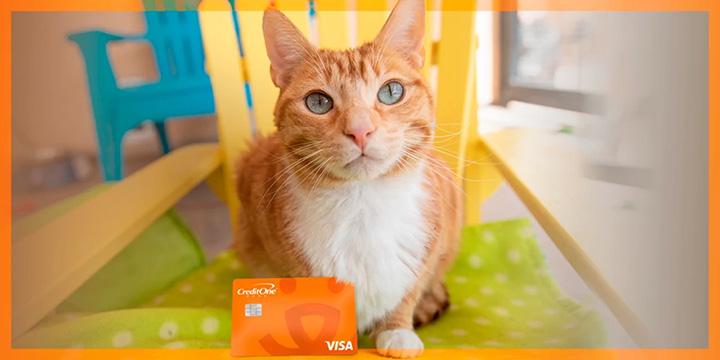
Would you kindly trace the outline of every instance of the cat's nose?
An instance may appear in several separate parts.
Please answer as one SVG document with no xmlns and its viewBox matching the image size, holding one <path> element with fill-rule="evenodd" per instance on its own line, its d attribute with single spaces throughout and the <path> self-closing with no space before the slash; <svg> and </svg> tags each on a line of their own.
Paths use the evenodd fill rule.
<svg viewBox="0 0 720 360">
<path fill-rule="evenodd" d="M 370 122 L 365 122 L 365 123 L 350 127 L 345 130 L 345 135 L 352 139 L 359 148 L 364 151 L 368 141 L 369 136 L 375 130 L 375 126 Z"/>
</svg>

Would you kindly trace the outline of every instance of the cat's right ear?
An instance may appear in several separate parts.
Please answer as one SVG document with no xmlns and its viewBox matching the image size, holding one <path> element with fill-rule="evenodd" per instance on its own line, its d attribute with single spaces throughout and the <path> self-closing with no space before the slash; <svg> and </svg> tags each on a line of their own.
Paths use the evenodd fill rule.
<svg viewBox="0 0 720 360">
<path fill-rule="evenodd" d="M 269 9 L 264 12 L 263 23 L 263 29 L 266 48 L 271 65 L 271 78 L 275 85 L 281 88 L 287 85 L 292 74 L 293 69 L 304 61 L 315 49 L 304 37 L 298 28 L 297 29 L 287 17 L 279 11 L 274 9 Z"/>
</svg>

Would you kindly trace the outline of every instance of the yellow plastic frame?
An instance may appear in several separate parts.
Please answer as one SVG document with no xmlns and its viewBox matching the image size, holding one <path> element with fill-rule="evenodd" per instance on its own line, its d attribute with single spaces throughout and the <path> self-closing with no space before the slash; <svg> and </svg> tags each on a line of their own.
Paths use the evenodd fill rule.
<svg viewBox="0 0 720 360">
<path fill-rule="evenodd" d="M 247 54 L 248 73 L 243 74 L 231 19 L 229 8 L 225 0 L 206 0 L 201 9 L 201 21 L 207 56 L 207 65 L 214 87 L 218 117 L 219 144 L 197 145 L 177 150 L 115 185 L 110 189 L 27 235 L 13 240 L 12 260 L 13 338 L 18 337 L 29 330 L 164 212 L 204 179 L 226 200 L 233 225 L 239 207 L 234 186 L 235 173 L 234 160 L 246 150 L 251 131 L 242 86 L 245 76 L 251 78 L 256 98 L 275 99 L 277 92 L 269 78 L 269 65 L 260 33 L 261 11 L 240 11 L 239 17 L 244 29 L 243 39 Z M 465 7 L 462 11 L 443 11 L 441 17 L 441 42 L 434 44 L 428 39 L 426 45 L 428 67 L 436 63 L 438 70 L 436 106 L 438 127 L 448 134 L 459 134 L 456 138 L 438 144 L 438 148 L 459 176 L 464 179 L 463 187 L 466 194 L 465 223 L 470 224 L 480 221 L 480 205 L 503 181 L 499 169 L 515 189 L 581 275 L 606 301 L 631 334 L 642 342 L 644 332 L 641 325 L 574 243 L 571 237 L 525 186 L 526 179 L 521 179 L 505 159 L 511 156 L 512 140 L 491 137 L 481 138 L 477 133 L 477 107 L 474 94 L 474 48 L 474 13 Z M 318 19 L 321 46 L 342 48 L 351 44 L 346 30 L 347 13 L 341 11 L 324 12 L 321 7 Z M 382 24 L 386 11 L 358 12 L 357 41 L 371 40 Z M 260 133 L 267 134 L 273 130 L 272 117 L 273 101 L 257 102 L 255 107 Z M 287 14 L 301 30 L 308 32 L 306 12 L 295 11 Z M 387 0 L 372 0 L 369 8 L 380 9 L 387 5 Z M 286 0 L 288 8 L 299 9 L 298 0 Z M 428 16 L 428 29 L 433 28 L 433 17 Z"/>
</svg>

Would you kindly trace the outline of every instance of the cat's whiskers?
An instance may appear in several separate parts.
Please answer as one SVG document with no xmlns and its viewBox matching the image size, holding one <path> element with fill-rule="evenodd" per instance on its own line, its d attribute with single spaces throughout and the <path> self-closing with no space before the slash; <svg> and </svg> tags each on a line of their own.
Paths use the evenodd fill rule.
<svg viewBox="0 0 720 360">
<path fill-rule="evenodd" d="M 458 179 L 462 180 L 463 182 L 480 183 L 489 183 L 497 181 L 496 179 L 474 179 L 466 177 L 467 176 L 456 175 Z M 494 161 L 483 163 L 475 162 L 467 160 L 465 161 L 470 163 L 465 163 L 463 169 L 471 165 L 496 165 L 499 163 Z M 446 164 L 442 161 L 437 159 L 432 158 L 428 158 L 429 160 L 437 163 L 438 164 Z M 433 148 L 433 151 L 438 151 L 438 148 Z"/>
<path fill-rule="evenodd" d="M 430 143 L 436 145 L 444 145 L 453 143 L 456 139 L 455 137 L 445 138 L 437 138 L 429 136 L 425 137 L 426 136 L 406 136 L 406 139 L 408 139 L 422 143 Z"/>
<path fill-rule="evenodd" d="M 323 172 L 325 171 L 325 167 L 329 162 L 333 160 L 333 157 L 331 156 L 318 166 L 318 171 L 317 175 L 315 175 L 315 171 L 313 171 L 313 176 L 317 177 L 310 191 L 311 193 L 315 191 L 316 188 L 319 184 L 322 178 Z"/>
<path fill-rule="evenodd" d="M 264 205 L 263 209 L 266 210 L 269 206 L 272 199 L 268 200 L 265 204 L 265 200 L 268 195 L 273 194 L 282 187 L 280 186 L 274 190 L 273 186 L 282 178 L 284 184 L 286 177 L 283 177 L 284 174 L 286 174 L 299 164 L 301 160 L 297 160 L 292 166 L 289 166 L 281 172 L 273 176 L 273 182 L 264 190 L 263 194 L 258 202 L 258 207 Z"/>
<path fill-rule="evenodd" d="M 300 153 L 304 151 L 318 146 L 317 145 L 316 143 L 309 143 L 299 147 L 293 147 L 286 145 L 285 146 L 286 149 L 290 148 L 291 149 L 293 154 L 298 153 Z M 287 152 L 282 152 L 279 154 L 275 155 L 275 157 L 272 162 L 273 164 L 277 164 L 279 162 L 284 161 L 288 159 L 288 155 Z"/>
<path fill-rule="evenodd" d="M 463 133 L 463 130 L 456 131 L 452 131 L 444 128 L 439 127 L 435 127 L 434 130 L 435 133 L 440 132 L 444 133 L 441 135 L 459 135 Z M 429 128 L 429 126 L 423 125 L 416 126 L 414 125 L 410 125 L 404 128 L 407 129 L 424 129 L 422 130 Z"/>
<path fill-rule="evenodd" d="M 480 161 L 473 160 L 463 159 L 463 165 L 466 167 L 470 165 L 489 165 L 487 164 L 496 165 L 500 163 L 492 159 L 493 158 L 489 154 L 484 156 L 484 159 L 491 159 L 487 161 L 480 160 Z M 436 146 L 432 148 L 434 151 L 452 158 L 457 160 L 461 160 L 456 154 L 445 150 Z M 430 137 L 426 137 L 421 135 L 408 135 L 408 139 L 412 140 L 416 140 L 423 141 L 431 139 Z M 434 144 L 450 144 L 452 139 L 446 139 L 442 141 L 435 141 Z"/>
<path fill-rule="evenodd" d="M 407 150 L 403 153 L 408 157 L 417 161 L 427 161 L 437 166 L 446 166 L 444 163 L 425 154 L 419 153 L 409 148 L 404 148 Z M 456 189 L 464 194 L 465 193 L 461 186 L 459 181 L 455 178 L 441 173 L 433 166 L 429 166 L 428 170 L 435 175 L 453 184 Z"/>
<path fill-rule="evenodd" d="M 295 166 L 299 164 L 303 161 L 318 154 L 324 150 L 321 148 L 313 152 L 305 155 L 298 156 L 293 162 L 288 165 L 279 173 L 274 176 L 274 178 L 283 175 L 287 172 L 292 170 Z M 285 151 L 281 157 L 280 161 L 289 161 L 290 155 L 296 155 L 293 153 L 285 153 Z M 274 185 L 274 181 L 271 185 L 270 186 Z"/>
<path fill-rule="evenodd" d="M 286 180 L 288 178 L 284 176 L 288 175 L 291 172 L 295 171 L 302 162 L 307 160 L 321 153 L 324 149 L 321 148 L 312 153 L 308 154 L 297 159 L 293 162 L 285 167 L 282 171 L 273 176 L 273 181 L 266 189 L 258 203 L 260 205 L 262 205 L 268 193 L 279 180 L 284 177 L 283 184 Z M 272 200 L 271 198 L 266 205 L 265 210 L 269 204 Z M 282 188 L 282 186 L 279 186 L 278 189 Z M 274 193 L 278 191 L 274 191 Z"/>
<path fill-rule="evenodd" d="M 440 135 L 436 134 L 430 135 L 411 135 L 413 136 L 417 136 L 425 138 L 456 138 L 460 136 L 463 132 L 464 131 L 457 131 L 459 132 L 444 134 Z M 414 128 L 407 128 L 411 130 Z"/>
<path fill-rule="evenodd" d="M 292 175 L 301 171 L 309 166 L 314 164 L 314 161 L 311 159 L 306 159 L 310 161 L 308 161 L 303 165 L 299 168 L 295 169 L 290 169 L 293 171 L 288 173 L 283 180 L 272 193 L 272 195 L 265 205 L 264 210 L 268 209 L 278 194 L 283 191 L 292 179 Z"/>
<path fill-rule="evenodd" d="M 408 157 L 418 159 L 417 161 L 425 160 L 431 163 L 426 168 L 433 174 L 438 177 L 444 179 L 448 182 L 452 184 L 453 187 L 465 197 L 467 196 L 467 194 L 462 187 L 462 183 L 458 181 L 459 179 L 451 175 L 446 175 L 439 172 L 434 166 L 445 166 L 444 163 L 429 156 L 423 154 L 417 155 L 413 150 L 408 148 L 406 154 Z M 441 197 L 444 204 L 448 206 L 451 205 L 449 198 Z"/>
<path fill-rule="evenodd" d="M 488 154 L 484 158 L 491 160 L 486 161 L 479 161 L 463 159 L 464 166 L 475 165 L 499 165 L 499 161 L 493 160 L 492 156 Z M 460 161 L 460 159 L 456 154 L 442 149 L 437 147 L 432 148 L 437 152 L 455 159 Z"/>
</svg>

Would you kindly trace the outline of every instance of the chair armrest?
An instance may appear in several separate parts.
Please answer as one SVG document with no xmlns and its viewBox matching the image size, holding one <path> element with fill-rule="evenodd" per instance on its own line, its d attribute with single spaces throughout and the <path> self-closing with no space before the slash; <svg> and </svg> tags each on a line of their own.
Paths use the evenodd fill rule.
<svg viewBox="0 0 720 360">
<path fill-rule="evenodd" d="M 98 30 L 68 34 L 68 39 L 76 43 L 80 49 L 84 59 L 90 89 L 92 93 L 100 93 L 118 88 L 117 83 L 112 68 L 107 49 L 108 43 L 116 41 L 147 41 L 143 35 L 124 35 L 114 34 Z"/>
<path fill-rule="evenodd" d="M 52 221 L 18 239 L 14 239 L 12 249 L 12 264 L 13 338 L 17 338 L 32 327 L 88 279 L 189 191 L 220 167 L 222 160 L 220 149 L 216 144 L 186 146 L 165 156 Z"/>
<path fill-rule="evenodd" d="M 75 42 L 80 46 L 95 46 L 100 45 L 105 46 L 107 43 L 117 41 L 147 41 L 143 35 L 124 35 L 111 33 L 100 30 L 91 30 L 82 32 L 72 33 L 68 35 L 68 39 Z"/>
</svg>

